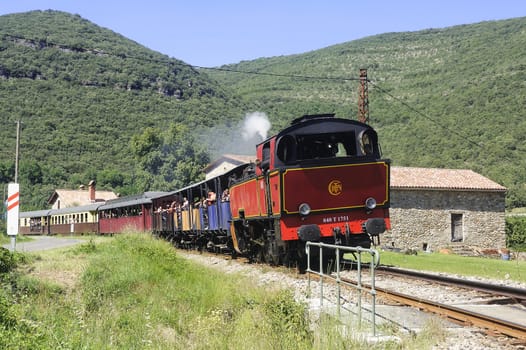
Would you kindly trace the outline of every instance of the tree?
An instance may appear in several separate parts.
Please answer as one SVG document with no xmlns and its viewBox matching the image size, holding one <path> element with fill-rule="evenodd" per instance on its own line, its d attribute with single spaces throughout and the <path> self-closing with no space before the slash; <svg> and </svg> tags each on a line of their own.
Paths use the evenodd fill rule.
<svg viewBox="0 0 526 350">
<path fill-rule="evenodd" d="M 142 134 L 138 135 L 134 135 L 131 139 L 131 150 L 137 160 L 141 160 L 149 154 L 156 150 L 160 149 L 162 141 L 160 137 L 160 130 L 153 128 L 149 127 L 144 130 Z"/>
<path fill-rule="evenodd" d="M 5 161 L 7 162 L 0 162 L 0 183 L 8 183 L 13 181 L 14 177 L 14 164 L 13 162 L 9 162 Z"/>
<path fill-rule="evenodd" d="M 115 170 L 103 170 L 98 173 L 97 178 L 97 182 L 101 188 L 108 187 L 113 189 L 118 188 L 123 186 L 125 181 L 125 176 L 121 173 Z"/>
<path fill-rule="evenodd" d="M 183 187 L 193 182 L 199 181 L 203 177 L 202 170 L 209 162 L 210 158 L 203 145 L 195 140 L 187 126 L 179 123 L 174 123 L 163 133 L 148 127 L 142 134 L 133 136 L 130 144 L 131 150 L 138 162 L 139 166 L 135 175 L 135 182 L 139 188 L 146 190 L 152 189 L 168 191 Z"/>
<path fill-rule="evenodd" d="M 22 161 L 20 164 L 20 176 L 21 182 L 25 180 L 31 185 L 41 184 L 43 179 L 43 173 L 41 168 L 39 164 L 35 161 Z"/>
</svg>

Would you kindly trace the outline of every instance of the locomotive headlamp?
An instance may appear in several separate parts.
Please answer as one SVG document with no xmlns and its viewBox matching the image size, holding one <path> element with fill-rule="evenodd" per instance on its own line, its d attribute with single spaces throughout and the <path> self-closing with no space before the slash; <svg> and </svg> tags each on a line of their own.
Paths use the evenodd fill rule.
<svg viewBox="0 0 526 350">
<path fill-rule="evenodd" d="M 368 198 L 367 198 L 365 202 L 365 206 L 367 209 L 372 210 L 376 208 L 377 203 L 375 199 L 376 198 L 370 197 Z"/>
<path fill-rule="evenodd" d="M 311 207 L 306 203 L 301 203 L 299 207 L 299 211 L 300 215 L 305 216 L 309 215 L 311 211 Z"/>
</svg>

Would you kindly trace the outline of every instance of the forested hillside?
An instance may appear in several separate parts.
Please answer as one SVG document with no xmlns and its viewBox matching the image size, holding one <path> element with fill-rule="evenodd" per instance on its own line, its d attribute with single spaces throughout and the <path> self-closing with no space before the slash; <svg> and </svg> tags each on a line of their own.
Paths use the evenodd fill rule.
<svg viewBox="0 0 526 350">
<path fill-rule="evenodd" d="M 93 179 L 97 180 L 99 188 L 111 189 L 122 194 L 135 193 L 145 190 L 170 190 L 198 177 L 201 169 L 211 160 L 205 145 L 193 140 L 198 132 L 216 124 L 236 121 L 243 117 L 244 108 L 226 90 L 202 73 L 175 59 L 171 59 L 77 16 L 55 11 L 36 11 L 0 17 L 0 114 L 2 121 L 0 132 L 0 183 L 13 182 L 15 157 L 16 121 L 22 120 L 19 181 L 22 186 L 22 210 L 44 208 L 46 200 L 55 188 L 74 188 Z"/>
<path fill-rule="evenodd" d="M 384 155 L 392 159 L 394 165 L 411 166 L 464 168 L 472 169 L 508 187 L 508 206 L 526 206 L 526 117 L 526 17 L 507 20 L 412 32 L 383 34 L 337 45 L 299 55 L 266 58 L 225 66 L 208 74 L 220 82 L 231 87 L 251 105 L 258 104 L 269 116 L 276 128 L 284 125 L 301 113 L 334 112 L 341 116 L 356 118 L 360 68 L 368 68 L 370 122 L 379 129 Z M 244 71 L 252 74 L 235 73 L 231 71 Z"/>
<path fill-rule="evenodd" d="M 526 18 L 515 19 L 407 33 L 391 33 L 366 38 L 302 54 L 260 59 L 212 69 L 195 69 L 185 63 L 153 51 L 78 16 L 56 11 L 36 11 L 0 17 L 0 117 L 3 122 L 0 132 L 0 184 L 13 181 L 16 121 L 22 120 L 19 182 L 22 186 L 22 210 L 41 209 L 54 188 L 74 188 L 96 178 L 99 188 L 111 189 L 122 194 L 136 193 L 145 190 L 170 190 L 198 177 L 201 169 L 221 151 L 217 145 L 224 140 L 237 141 L 239 134 L 213 134 L 209 128 L 235 126 L 248 112 L 261 111 L 269 116 L 275 132 L 302 114 L 335 112 L 340 117 L 356 118 L 359 68 L 368 68 L 370 122 L 379 132 L 385 157 L 392 159 L 394 165 L 464 168 L 472 169 L 508 187 L 508 207 L 526 206 L 526 121 L 524 115 L 526 97 Z"/>
</svg>

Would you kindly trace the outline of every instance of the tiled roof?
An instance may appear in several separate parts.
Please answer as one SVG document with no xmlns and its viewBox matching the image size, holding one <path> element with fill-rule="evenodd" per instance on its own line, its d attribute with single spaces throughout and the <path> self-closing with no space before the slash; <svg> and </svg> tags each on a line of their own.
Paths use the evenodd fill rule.
<svg viewBox="0 0 526 350">
<path fill-rule="evenodd" d="M 73 207 L 90 204 L 91 203 L 88 190 L 77 190 L 57 189 L 50 198 L 49 202 L 50 204 L 54 203 L 57 197 L 61 199 L 61 208 L 69 207 Z M 95 202 L 102 202 L 111 199 L 117 198 L 116 194 L 110 191 L 98 191 L 98 189 L 95 193 Z"/>
<path fill-rule="evenodd" d="M 444 190 L 460 190 L 483 191 L 491 191 L 502 192 L 507 191 L 505 187 L 471 170 L 465 169 L 449 169 L 427 168 L 403 167 L 391 167 L 391 188 L 398 189 L 421 189 Z"/>
</svg>

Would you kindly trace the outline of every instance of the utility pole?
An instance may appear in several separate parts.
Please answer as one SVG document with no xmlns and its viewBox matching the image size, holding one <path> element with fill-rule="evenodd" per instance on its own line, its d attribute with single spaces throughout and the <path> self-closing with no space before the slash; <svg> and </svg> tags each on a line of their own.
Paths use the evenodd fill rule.
<svg viewBox="0 0 526 350">
<path fill-rule="evenodd" d="M 363 123 L 369 123 L 369 107 L 368 92 L 368 88 L 367 69 L 360 69 L 360 89 L 358 101 L 358 120 Z"/>
<path fill-rule="evenodd" d="M 16 123 L 17 124 L 16 137 L 16 143 L 15 162 L 15 173 L 14 182 L 17 183 L 18 183 L 19 162 L 19 158 L 20 138 L 20 127 L 21 123 L 19 119 Z"/>
</svg>

